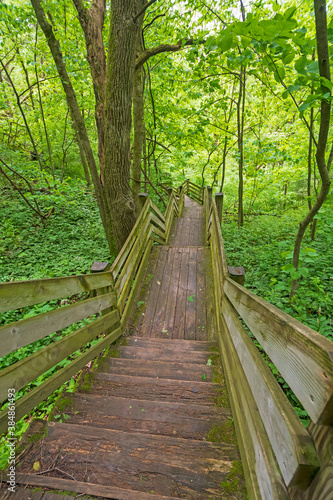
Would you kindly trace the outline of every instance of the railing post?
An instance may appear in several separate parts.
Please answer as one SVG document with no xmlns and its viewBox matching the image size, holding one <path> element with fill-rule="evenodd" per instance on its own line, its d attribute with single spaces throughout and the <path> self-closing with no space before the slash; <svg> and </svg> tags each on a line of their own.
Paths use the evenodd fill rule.
<svg viewBox="0 0 333 500">
<path fill-rule="evenodd" d="M 188 177 L 186 180 L 186 192 L 187 196 L 189 192 L 189 184 L 190 180 Z"/>
<path fill-rule="evenodd" d="M 212 187 L 208 186 L 207 185 L 208 199 L 208 204 L 209 208 L 210 208 L 212 201 Z"/>
<path fill-rule="evenodd" d="M 102 262 L 96 261 L 91 265 L 90 272 L 93 273 L 98 273 L 108 271 L 110 268 L 110 263 L 108 262 Z M 96 296 L 104 294 L 109 292 L 110 290 L 111 292 L 110 287 L 104 287 L 92 291 L 92 296 Z"/>
<path fill-rule="evenodd" d="M 236 267 L 228 266 L 228 269 L 230 277 L 232 280 L 243 286 L 245 281 L 245 271 L 243 266 Z"/>
<path fill-rule="evenodd" d="M 139 193 L 138 195 L 140 208 L 140 212 L 141 212 L 145 204 L 148 197 L 148 194 L 146 193 Z"/>
<path fill-rule="evenodd" d="M 169 200 L 172 194 L 173 190 L 173 189 L 169 187 L 168 188 L 167 187 L 168 195 Z"/>
<path fill-rule="evenodd" d="M 91 274 L 92 273 L 96 273 L 108 271 L 110 268 L 110 263 L 108 262 L 102 262 L 94 261 L 90 269 Z M 106 287 L 100 288 L 92 291 L 92 295 L 93 297 L 105 294 L 111 292 L 112 289 L 110 285 Z M 115 309 L 113 308 L 115 307 L 110 307 L 108 308 L 103 310 L 101 314 L 103 316 Z M 112 327 L 111 329 L 105 331 L 108 333 L 112 331 Z"/>
<path fill-rule="evenodd" d="M 224 196 L 222 192 L 220 192 L 215 194 L 215 198 L 217 209 L 219 220 L 221 224 L 222 219 L 223 201 L 223 196 Z"/>
</svg>

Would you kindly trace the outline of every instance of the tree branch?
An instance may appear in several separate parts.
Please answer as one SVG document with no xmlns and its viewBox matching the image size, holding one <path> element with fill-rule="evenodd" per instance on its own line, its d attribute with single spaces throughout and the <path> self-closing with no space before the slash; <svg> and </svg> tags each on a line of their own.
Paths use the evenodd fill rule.
<svg viewBox="0 0 333 500">
<path fill-rule="evenodd" d="M 200 41 L 196 41 L 192 39 L 188 39 L 185 43 L 181 40 L 176 44 L 173 45 L 169 44 L 163 44 L 153 48 L 144 50 L 136 60 L 135 67 L 136 70 L 142 66 L 149 58 L 164 52 L 176 52 L 182 49 L 183 47 L 193 45 L 196 43 L 201 44 L 205 43 L 205 40 Z"/>
<path fill-rule="evenodd" d="M 133 19 L 134 24 L 146 10 L 146 9 L 150 7 L 150 5 L 151 5 L 157 1 L 155 0 L 150 0 L 139 12 Z"/>
</svg>

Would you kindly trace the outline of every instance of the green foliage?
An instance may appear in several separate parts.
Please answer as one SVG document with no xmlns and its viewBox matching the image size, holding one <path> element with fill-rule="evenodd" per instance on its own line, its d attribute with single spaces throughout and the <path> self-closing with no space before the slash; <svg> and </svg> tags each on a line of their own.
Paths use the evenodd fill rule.
<svg viewBox="0 0 333 500">
<path fill-rule="evenodd" d="M 94 260 L 107 261 L 112 261 L 105 238 L 98 210 L 93 194 L 80 183 L 68 178 L 62 185 L 53 187 L 48 191 L 36 191 L 35 195 L 42 210 L 46 211 L 53 207 L 52 213 L 43 226 L 39 217 L 30 210 L 17 192 L 10 189 L 3 190 L 0 207 L 1 216 L 0 223 L 0 230 L 4 237 L 0 251 L 0 281 L 19 280 L 87 273 Z"/>
<path fill-rule="evenodd" d="M 230 219 L 224 221 L 222 229 L 227 257 L 228 265 L 244 266 L 246 273 L 245 286 L 255 293 L 320 333 L 328 339 L 333 340 L 332 320 L 333 316 L 333 259 L 332 226 L 333 222 L 332 211 L 332 202 L 330 198 L 318 216 L 318 226 L 315 241 L 311 241 L 308 234 L 304 242 L 304 247 L 301 253 L 301 260 L 298 274 L 299 282 L 299 287 L 295 296 L 290 297 L 290 283 L 296 272 L 291 263 L 293 246 L 297 228 L 297 223 L 304 215 L 304 208 L 297 211 L 289 211 L 285 214 L 280 216 L 269 215 L 252 217 L 239 231 L 235 222 Z M 300 418 L 306 423 L 308 419 L 307 414 L 274 365 L 268 360 L 273 373 L 277 379 Z M 259 344 L 255 341 L 263 356 L 267 359 Z"/>
</svg>

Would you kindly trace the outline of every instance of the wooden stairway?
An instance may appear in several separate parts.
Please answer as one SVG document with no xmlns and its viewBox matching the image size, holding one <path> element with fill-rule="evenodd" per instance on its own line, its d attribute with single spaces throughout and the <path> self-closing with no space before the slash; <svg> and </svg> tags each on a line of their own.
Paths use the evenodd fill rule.
<svg viewBox="0 0 333 500">
<path fill-rule="evenodd" d="M 176 221 L 168 245 L 155 247 L 136 300 L 145 306 L 135 307 L 129 323 L 133 327 L 135 335 L 124 338 L 109 350 L 95 374 L 87 374 L 76 394 L 68 393 L 61 400 L 52 422 L 33 422 L 24 441 L 41 436 L 37 442 L 30 443 L 22 455 L 18 469 L 18 484 L 91 495 L 97 497 L 127 500 L 172 499 L 176 498 L 217 500 L 222 498 L 237 499 L 245 498 L 243 477 L 241 471 L 233 424 L 215 337 L 212 285 L 209 281 L 209 253 L 205 247 L 203 209 L 186 196 L 183 216 Z M 31 490 L 19 490 L 19 498 L 33 498 Z M 127 333 L 133 333 L 133 328 L 127 327 Z"/>
<path fill-rule="evenodd" d="M 83 384 L 79 393 L 66 395 L 61 410 L 62 422 L 48 422 L 47 433 L 22 460 L 19 470 L 21 482 L 26 472 L 26 484 L 90 494 L 98 497 L 137 500 L 170 498 L 204 499 L 216 499 L 225 498 L 222 482 L 228 483 L 228 474 L 234 469 L 234 461 L 240 460 L 234 440 L 230 409 L 218 405 L 225 396 L 224 384 L 212 382 L 217 375 L 218 368 L 214 363 L 216 344 L 209 342 L 199 341 L 151 339 L 129 337 L 125 345 L 114 348 L 97 373 L 91 387 Z M 36 422 L 28 433 L 33 436 L 41 432 L 43 424 Z M 207 442 L 207 436 L 223 435 L 223 443 Z M 34 464 L 38 463 L 45 474 L 32 474 Z M 240 494 L 226 498 L 241 498 Z"/>
</svg>

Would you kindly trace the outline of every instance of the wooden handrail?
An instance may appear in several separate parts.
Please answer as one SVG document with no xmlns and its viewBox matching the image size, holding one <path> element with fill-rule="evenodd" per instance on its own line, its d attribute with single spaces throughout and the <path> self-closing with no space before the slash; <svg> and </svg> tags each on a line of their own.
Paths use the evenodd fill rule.
<svg viewBox="0 0 333 500">
<path fill-rule="evenodd" d="M 204 194 L 207 236 L 211 248 L 218 337 L 234 414 L 241 452 L 244 462 L 249 495 L 253 494 L 253 498 L 290 498 L 310 500 L 316 490 L 319 500 L 324 500 L 326 494 L 322 486 L 327 479 L 327 463 L 333 471 L 333 460 L 320 451 L 327 448 L 323 442 L 322 433 L 315 432 L 320 423 L 331 426 L 332 432 L 324 434 L 327 442 L 333 436 L 333 343 L 249 291 L 229 278 L 219 219 L 215 200 L 209 201 L 206 188 Z M 265 362 L 239 320 L 239 315 L 257 338 L 261 345 L 310 415 L 312 422 L 309 427 L 311 434 L 304 428 Z M 262 426 L 266 437 L 260 442 L 257 430 Z M 266 447 L 272 447 L 274 456 Z M 326 463 L 319 470 L 316 474 L 321 463 Z M 314 446 L 313 435 L 317 441 Z M 275 464 L 276 458 L 279 468 Z"/>
<path fill-rule="evenodd" d="M 0 327 L 0 357 L 5 355 L 81 320 L 96 314 L 102 313 L 101 317 L 41 350 L 0 371 L 0 401 L 5 401 L 8 396 L 8 388 L 13 388 L 18 391 L 73 353 L 80 349 L 103 333 L 107 333 L 97 343 L 37 387 L 26 394 L 16 402 L 16 419 L 21 418 L 52 393 L 113 342 L 122 334 L 131 311 L 137 290 L 147 265 L 153 242 L 165 244 L 168 240 L 174 217 L 181 214 L 184 203 L 184 192 L 181 188 L 178 193 L 172 191 L 165 215 L 148 197 L 131 232 L 109 271 L 84 275 L 0 284 L 0 313 L 85 292 L 95 291 L 96 296 L 26 319 Z M 0 413 L 0 434 L 6 430 L 8 412 L 5 410 Z"/>
<path fill-rule="evenodd" d="M 76 294 L 90 291 L 107 286 L 112 285 L 112 277 L 109 271 L 90 275 L 79 275 L 66 277 L 39 279 L 34 280 L 5 283 L 0 283 L 0 313 L 21 308 L 56 299 L 65 297 Z"/>
</svg>

